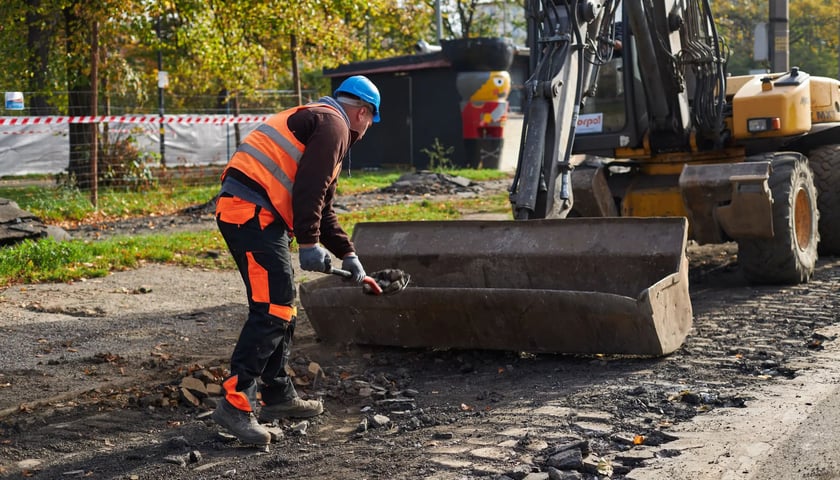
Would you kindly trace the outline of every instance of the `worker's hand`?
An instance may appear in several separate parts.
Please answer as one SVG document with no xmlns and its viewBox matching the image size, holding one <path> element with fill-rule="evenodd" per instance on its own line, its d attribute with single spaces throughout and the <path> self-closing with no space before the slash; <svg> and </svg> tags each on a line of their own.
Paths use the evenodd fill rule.
<svg viewBox="0 0 840 480">
<path fill-rule="evenodd" d="M 329 253 L 323 248 L 317 245 L 312 245 L 314 246 L 301 247 L 299 251 L 299 257 L 300 265 L 303 270 L 326 273 L 329 273 L 331 266 L 331 259 Z"/>
<path fill-rule="evenodd" d="M 342 264 L 342 269 L 351 272 L 353 275 L 352 279 L 358 283 L 362 283 L 366 275 L 364 269 L 357 256 L 353 253 L 344 256 Z"/>
</svg>

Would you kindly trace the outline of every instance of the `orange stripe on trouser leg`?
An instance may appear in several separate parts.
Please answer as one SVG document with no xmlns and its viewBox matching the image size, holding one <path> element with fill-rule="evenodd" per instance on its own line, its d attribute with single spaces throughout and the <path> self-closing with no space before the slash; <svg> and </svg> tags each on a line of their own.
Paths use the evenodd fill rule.
<svg viewBox="0 0 840 480">
<path fill-rule="evenodd" d="M 251 404 L 245 393 L 236 390 L 238 378 L 237 376 L 232 376 L 222 384 L 226 393 L 225 398 L 233 407 L 246 412 L 251 412 L 252 410 Z"/>
<path fill-rule="evenodd" d="M 258 263 L 254 257 L 252 252 L 246 252 L 248 263 L 248 274 L 251 291 L 251 297 L 252 301 L 262 303 L 270 303 L 268 280 L 268 271 Z"/>
<path fill-rule="evenodd" d="M 291 306 L 270 304 L 268 313 L 273 316 L 278 317 L 288 322 L 290 322 L 293 317 L 296 316 L 296 307 Z"/>
</svg>

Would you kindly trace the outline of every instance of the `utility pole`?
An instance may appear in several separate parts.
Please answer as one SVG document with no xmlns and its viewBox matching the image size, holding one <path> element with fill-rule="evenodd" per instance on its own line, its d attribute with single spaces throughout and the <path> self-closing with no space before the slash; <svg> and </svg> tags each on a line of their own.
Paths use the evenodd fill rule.
<svg viewBox="0 0 840 480">
<path fill-rule="evenodd" d="M 769 48 L 770 72 L 786 72 L 790 70 L 789 65 L 789 0 L 770 0 L 769 15 Z"/>
</svg>

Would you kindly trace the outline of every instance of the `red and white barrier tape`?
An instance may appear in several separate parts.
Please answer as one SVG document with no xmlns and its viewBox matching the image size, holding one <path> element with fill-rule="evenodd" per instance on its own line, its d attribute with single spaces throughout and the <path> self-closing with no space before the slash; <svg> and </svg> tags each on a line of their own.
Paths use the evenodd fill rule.
<svg viewBox="0 0 840 480">
<path fill-rule="evenodd" d="M 151 123 L 174 124 L 209 124 L 218 125 L 244 123 L 262 123 L 272 115 L 250 115 L 240 116 L 218 115 L 166 115 L 162 117 L 158 115 L 121 115 L 119 116 L 42 116 L 0 117 L 0 126 L 39 125 L 106 123 Z"/>
</svg>

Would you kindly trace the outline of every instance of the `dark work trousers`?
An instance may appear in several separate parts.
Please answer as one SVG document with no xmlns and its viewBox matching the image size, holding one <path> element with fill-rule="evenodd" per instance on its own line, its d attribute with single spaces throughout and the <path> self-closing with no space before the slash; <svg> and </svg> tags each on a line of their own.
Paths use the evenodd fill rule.
<svg viewBox="0 0 840 480">
<path fill-rule="evenodd" d="M 262 379 L 262 400 L 267 404 L 283 402 L 295 397 L 296 393 L 293 385 L 285 370 L 289 357 L 296 320 L 293 307 L 296 294 L 294 282 L 294 272 L 290 256 L 291 239 L 283 222 L 279 220 L 267 222 L 273 218 L 264 210 L 260 216 L 261 207 L 236 199 L 237 203 L 232 209 L 217 211 L 217 225 L 236 263 L 247 290 L 249 313 L 231 357 L 231 376 L 237 376 L 237 391 L 246 391 L 258 378 Z M 252 208 L 250 219 L 246 208 Z M 245 222 L 240 224 L 228 222 Z"/>
</svg>

